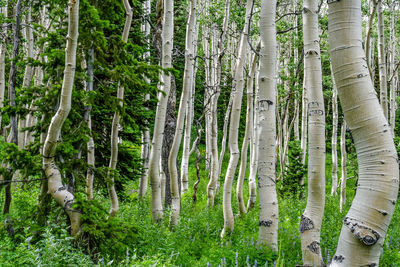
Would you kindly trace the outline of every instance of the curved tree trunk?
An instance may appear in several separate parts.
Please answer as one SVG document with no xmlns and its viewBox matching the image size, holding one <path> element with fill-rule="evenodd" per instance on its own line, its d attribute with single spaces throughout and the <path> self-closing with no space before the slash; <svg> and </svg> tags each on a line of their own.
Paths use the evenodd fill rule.
<svg viewBox="0 0 400 267">
<path fill-rule="evenodd" d="M 246 126 L 242 145 L 240 163 L 240 167 L 238 177 L 236 192 L 239 210 L 240 214 L 246 214 L 246 208 L 244 199 L 243 194 L 243 184 L 246 170 L 247 162 L 247 155 L 249 143 L 254 129 L 251 124 L 253 120 L 253 82 L 257 59 L 257 55 L 254 55 L 251 61 L 250 66 L 250 72 L 248 76 L 247 85 L 247 99 L 246 122 Z"/>
<path fill-rule="evenodd" d="M 171 74 L 166 72 L 162 76 L 163 85 L 161 87 L 162 92 L 159 93 L 159 101 L 157 107 L 153 133 L 153 138 L 149 164 L 149 178 L 152 192 L 151 199 L 151 205 L 153 221 L 158 222 L 162 219 L 163 211 L 161 197 L 161 189 L 159 171 L 159 160 L 160 158 L 163 140 L 163 135 L 165 124 L 166 110 L 171 84 Z M 163 17 L 162 44 L 162 62 L 161 64 L 163 68 L 171 68 L 172 66 L 173 30 L 173 8 L 174 10 L 173 0 L 164 0 Z"/>
<path fill-rule="evenodd" d="M 178 181 L 177 158 L 181 143 L 183 133 L 184 119 L 188 99 L 192 85 L 192 81 L 194 69 L 194 45 L 196 21 L 196 10 L 197 0 L 191 0 L 186 32 L 186 40 L 185 63 L 183 82 L 183 86 L 181 96 L 177 118 L 175 133 L 171 149 L 168 160 L 168 164 L 170 176 L 170 184 L 172 201 L 171 206 L 170 224 L 173 226 L 177 225 L 180 211 L 180 190 Z"/>
<path fill-rule="evenodd" d="M 304 45 L 304 74 L 309 98 L 308 111 L 308 190 L 307 205 L 305 210 L 301 217 L 300 228 L 303 264 L 306 266 L 319 266 L 323 265 L 320 244 L 320 233 L 324 211 L 325 197 L 325 112 L 322 85 L 322 76 L 318 27 L 318 4 L 317 0 L 305 0 L 303 3 L 303 23 Z"/>
<path fill-rule="evenodd" d="M 67 117 L 71 108 L 71 99 L 75 73 L 77 41 L 78 37 L 79 11 L 79 0 L 70 0 L 68 8 L 68 30 L 67 43 L 65 57 L 65 66 L 63 83 L 61 91 L 61 95 L 60 104 L 56 114 L 52 118 L 44 145 L 43 152 L 43 169 L 48 180 L 48 189 L 53 198 L 66 210 L 71 222 L 71 235 L 76 235 L 80 230 L 81 221 L 80 218 L 80 213 L 72 208 L 74 201 L 74 195 L 69 192 L 62 182 L 62 176 L 60 171 L 56 165 L 55 160 L 57 144 L 63 124 Z"/>
<path fill-rule="evenodd" d="M 387 230 L 393 214 L 397 198 L 399 181 L 399 168 L 397 155 L 393 140 L 387 120 L 376 96 L 365 60 L 365 54 L 362 48 L 361 0 L 348 0 L 346 1 L 330 1 L 329 6 L 329 40 L 332 65 L 341 105 L 344 112 L 345 119 L 352 133 L 357 153 L 359 172 L 357 191 L 351 207 L 344 220 L 336 252 L 331 266 L 377 266 Z"/>
<path fill-rule="evenodd" d="M 115 188 L 115 181 L 116 167 L 118 159 L 118 131 L 120 119 L 120 111 L 117 109 L 114 114 L 112 123 L 111 138 L 111 155 L 109 165 L 109 170 L 107 174 L 107 182 L 111 203 L 110 212 L 109 212 L 111 216 L 115 216 L 119 208 L 119 203 L 117 195 Z M 122 40 L 125 44 L 128 40 L 129 33 L 131 26 L 133 11 L 128 0 L 123 1 L 125 7 L 126 17 L 124 28 L 122 35 Z M 118 84 L 117 94 L 118 103 L 122 108 L 124 96 L 124 87 Z"/>
<path fill-rule="evenodd" d="M 269 246 L 274 251 L 278 251 L 278 223 L 279 219 L 278 204 L 278 200 L 276 190 L 276 174 L 275 170 L 276 166 L 276 111 L 277 107 L 276 98 L 276 78 L 277 74 L 276 61 L 276 27 L 275 23 L 276 9 L 276 0 L 262 0 L 261 4 L 260 23 L 260 39 L 261 43 L 260 58 L 259 87 L 258 114 L 259 131 L 258 162 L 258 181 L 260 209 L 258 244 Z"/>
<path fill-rule="evenodd" d="M 238 162 L 239 158 L 238 137 L 242 98 L 245 81 L 244 80 L 244 66 L 246 59 L 248 26 L 252 4 L 253 4 L 253 0 L 248 0 L 246 6 L 245 24 L 241 35 L 237 58 L 236 62 L 236 66 L 232 90 L 234 92 L 233 99 L 229 132 L 229 138 L 230 158 L 225 178 L 223 193 L 223 203 L 224 225 L 223 231 L 221 233 L 222 239 L 227 234 L 233 233 L 234 224 L 234 220 L 231 201 L 232 197 L 232 186 Z"/>
</svg>

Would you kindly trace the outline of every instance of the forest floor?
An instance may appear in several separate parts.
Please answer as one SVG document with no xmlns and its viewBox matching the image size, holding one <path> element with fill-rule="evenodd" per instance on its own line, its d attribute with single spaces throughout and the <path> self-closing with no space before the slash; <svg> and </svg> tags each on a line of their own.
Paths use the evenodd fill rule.
<svg viewBox="0 0 400 267">
<path fill-rule="evenodd" d="M 306 198 L 300 200 L 296 197 L 279 196 L 279 254 L 275 254 L 267 249 L 258 247 L 256 243 L 258 234 L 258 205 L 244 216 L 235 215 L 235 233 L 221 241 L 220 234 L 223 226 L 222 201 L 222 188 L 214 208 L 208 208 L 206 195 L 207 173 L 203 164 L 201 170 L 201 180 L 197 196 L 197 202 L 193 204 L 191 187 L 183 196 L 181 216 L 178 226 L 173 229 L 168 228 L 168 209 L 165 213 L 165 220 L 159 226 L 152 223 L 149 197 L 144 201 L 140 201 L 134 189 L 138 187 L 138 180 L 125 185 L 125 192 L 118 216 L 107 222 L 108 200 L 103 190 L 103 195 L 97 194 L 91 208 L 84 211 L 91 216 L 84 217 L 86 234 L 77 241 L 70 237 L 66 228 L 66 221 L 63 211 L 53 203 L 48 225 L 42 229 L 37 227 L 34 216 L 39 192 L 38 185 L 22 188 L 19 184 L 15 188 L 10 217 L 13 227 L 13 237 L 9 237 L 6 216 L 0 215 L 0 266 L 91 266 L 95 265 L 136 266 L 294 266 L 301 263 L 300 235 L 298 230 L 300 217 L 305 208 Z M 348 210 L 355 193 L 355 178 L 350 178 L 347 183 L 347 202 L 342 214 L 339 210 L 339 196 L 330 196 L 330 166 L 326 167 L 326 202 L 321 237 L 322 254 L 326 264 L 334 255 L 342 224 L 341 222 Z M 400 212 L 398 204 L 384 244 L 380 266 L 400 266 Z M 191 186 L 196 178 L 196 169 L 190 168 Z M 237 203 L 234 193 L 232 203 L 234 214 L 238 214 Z M 245 200 L 248 194 L 247 180 L 245 180 Z M 2 189 L 0 205 L 5 197 Z M 355 176 L 350 171 L 349 177 Z"/>
</svg>

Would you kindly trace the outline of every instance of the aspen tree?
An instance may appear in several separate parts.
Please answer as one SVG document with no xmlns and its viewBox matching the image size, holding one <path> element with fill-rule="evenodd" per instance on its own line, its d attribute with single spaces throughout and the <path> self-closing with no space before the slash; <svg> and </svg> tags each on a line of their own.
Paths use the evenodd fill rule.
<svg viewBox="0 0 400 267">
<path fill-rule="evenodd" d="M 372 60 L 371 55 L 372 57 L 373 46 L 372 48 L 373 41 L 371 37 L 372 34 L 374 17 L 376 10 L 377 4 L 376 0 L 368 0 L 368 4 L 370 12 L 367 23 L 366 32 L 365 45 L 364 43 L 366 56 L 367 63 L 371 77 L 373 77 L 372 72 L 371 63 L 372 65 Z"/>
<path fill-rule="evenodd" d="M 303 5 L 304 65 L 304 77 L 308 92 L 309 101 L 308 104 L 308 190 L 307 205 L 305 210 L 301 217 L 300 230 L 303 263 L 306 266 L 319 266 L 323 265 L 320 243 L 320 233 L 324 211 L 325 197 L 325 112 L 322 88 L 322 76 L 318 26 L 318 4 L 317 0 L 304 0 Z"/>
<path fill-rule="evenodd" d="M 260 207 L 259 230 L 258 243 L 269 247 L 275 251 L 278 251 L 278 222 L 279 218 L 278 209 L 278 200 L 276 190 L 276 175 L 275 171 L 276 151 L 276 110 L 277 106 L 276 99 L 276 78 L 277 74 L 276 63 L 276 27 L 275 23 L 276 9 L 276 0 L 267 1 L 263 0 L 261 3 L 260 24 L 260 37 L 261 45 L 260 54 L 259 87 L 258 114 L 259 131 L 258 136 L 259 140 L 258 151 L 258 183 Z"/>
<path fill-rule="evenodd" d="M 331 195 L 336 195 L 337 193 L 338 179 L 337 171 L 338 173 L 338 166 L 337 145 L 337 139 L 338 117 L 338 111 L 337 94 L 337 90 L 336 85 L 333 74 L 332 70 L 331 68 L 332 80 L 333 87 L 332 90 L 333 94 L 332 95 L 332 137 L 331 141 L 332 151 L 332 170 L 331 172 L 332 176 L 332 180 Z"/>
<path fill-rule="evenodd" d="M 119 203 L 117 194 L 115 188 L 115 172 L 117 164 L 118 158 L 118 136 L 120 117 L 120 111 L 117 109 L 114 114 L 112 123 L 111 138 L 111 155 L 109 165 L 109 170 L 107 174 L 107 182 L 111 203 L 110 212 L 109 212 L 111 216 L 115 216 L 118 211 L 119 207 Z M 125 10 L 126 14 L 126 18 L 124 27 L 122 35 L 122 42 L 127 43 L 132 20 L 133 12 L 128 0 L 123 0 Z M 123 103 L 124 95 L 124 88 L 119 82 L 117 92 L 118 105 L 122 107 Z"/>
<path fill-rule="evenodd" d="M 211 166 L 210 179 L 207 188 L 208 205 L 213 206 L 217 192 L 216 188 L 220 173 L 222 159 L 224 155 L 221 153 L 219 158 L 218 155 L 218 111 L 217 106 L 221 88 L 222 60 L 224 52 L 225 43 L 230 15 L 230 0 L 225 0 L 225 6 L 224 17 L 222 29 L 221 36 L 218 41 L 213 43 L 217 45 L 216 48 L 217 52 L 216 59 L 214 87 L 215 92 L 212 97 L 211 108 L 212 120 L 211 149 L 212 153 Z"/>
<path fill-rule="evenodd" d="M 256 180 L 258 160 L 258 128 L 259 130 L 258 121 L 258 109 L 257 105 L 258 101 L 259 77 L 259 63 L 257 65 L 255 76 L 255 86 L 254 90 L 255 92 L 252 103 L 253 107 L 253 114 L 251 124 L 252 131 L 250 143 L 250 162 L 249 185 L 249 197 L 247 205 L 247 210 L 253 209 L 256 201 L 257 193 L 257 189 Z"/>
<path fill-rule="evenodd" d="M 190 0 L 190 10 L 188 15 L 188 19 L 186 33 L 185 69 L 184 70 L 183 85 L 177 118 L 176 129 L 171 149 L 168 160 L 168 164 L 170 175 L 170 184 L 172 201 L 171 206 L 170 224 L 174 226 L 177 225 L 180 211 L 180 192 L 178 180 L 178 172 L 176 164 L 177 157 L 179 150 L 183 133 L 185 111 L 189 95 L 189 91 L 191 90 L 194 67 L 194 44 L 196 21 L 196 10 L 197 0 Z"/>
<path fill-rule="evenodd" d="M 329 1 L 329 14 L 328 18 L 330 51 L 332 62 L 332 67 L 344 116 L 352 135 L 357 153 L 359 171 L 357 191 L 349 211 L 343 220 L 343 224 L 337 248 L 331 266 L 378 266 L 382 247 L 384 243 L 386 233 L 392 217 L 397 199 L 399 179 L 398 158 L 389 126 L 375 93 L 365 60 L 365 54 L 362 48 L 361 0 L 335 1 Z"/>
<path fill-rule="evenodd" d="M 340 211 L 341 213 L 346 202 L 346 191 L 347 171 L 347 162 L 346 141 L 346 122 L 343 118 L 341 129 L 341 138 L 340 142 L 341 152 L 341 174 L 340 201 Z"/>
<path fill-rule="evenodd" d="M 241 34 L 235 68 L 235 72 L 232 90 L 234 93 L 233 98 L 229 132 L 229 140 L 230 158 L 225 178 L 223 193 L 223 203 L 224 227 L 221 233 L 222 239 L 227 234 L 233 233 L 234 224 L 234 220 L 231 201 L 232 197 L 232 186 L 239 158 L 238 137 L 241 107 L 244 84 L 244 65 L 246 61 L 247 41 L 248 27 L 251 9 L 254 0 L 248 0 L 246 6 L 245 23 Z"/>
<path fill-rule="evenodd" d="M 92 107 L 88 105 L 86 114 L 87 118 L 86 117 L 89 131 L 89 139 L 87 143 L 87 161 L 88 167 L 86 175 L 86 191 L 87 199 L 89 200 L 93 199 L 93 185 L 94 179 L 95 157 L 95 147 L 94 140 L 92 134 L 92 126 L 91 111 Z M 86 91 L 89 92 L 93 91 L 94 75 L 93 70 L 94 72 L 94 47 L 90 47 L 88 53 L 88 57 L 89 55 L 87 70 L 88 79 L 86 87 Z"/>
<path fill-rule="evenodd" d="M 56 151 L 57 145 L 61 130 L 71 108 L 71 99 L 75 73 L 77 41 L 78 37 L 79 13 L 79 0 L 70 0 L 68 7 L 68 29 L 67 42 L 65 56 L 65 66 L 63 83 L 61 91 L 60 105 L 57 112 L 53 117 L 49 126 L 46 139 L 44 143 L 43 152 L 43 169 L 48 181 L 48 189 L 53 198 L 64 208 L 70 218 L 71 226 L 71 235 L 74 236 L 79 233 L 81 223 L 79 211 L 73 209 L 74 199 L 74 195 L 69 192 L 62 182 L 62 175 L 55 162 Z"/>
<path fill-rule="evenodd" d="M 154 125 L 152 146 L 150 155 L 149 168 L 148 172 L 151 186 L 151 206 L 153 221 L 158 222 L 162 219 L 163 211 L 161 197 L 161 183 L 159 173 L 159 166 L 162 146 L 167 104 L 171 86 L 171 74 L 165 71 L 162 76 L 162 81 L 163 83 L 161 87 L 162 92 L 159 93 L 156 113 Z M 161 64 L 163 68 L 172 68 L 173 29 L 173 20 L 174 4 L 173 0 L 163 0 L 163 17 L 162 40 L 162 55 Z"/>
<path fill-rule="evenodd" d="M 385 45 L 384 22 L 383 5 L 382 0 L 377 0 L 377 7 L 378 27 L 377 25 L 378 31 L 378 50 L 379 80 L 380 102 L 386 119 L 389 119 L 388 114 L 388 108 L 387 85 L 387 75 Z"/>
<path fill-rule="evenodd" d="M 1 110 L 4 106 L 5 83 L 5 74 L 6 68 L 5 70 L 6 65 L 5 64 L 6 49 L 6 44 L 5 40 L 3 40 L 0 45 L 0 108 Z M 5 23 L 0 26 L 2 27 L 1 32 L 5 39 L 7 32 L 7 30 L 6 23 Z M 3 17 L 7 17 L 7 3 L 2 7 L 1 8 L 0 12 L 5 16 Z M 0 112 L 0 131 L 3 129 L 1 125 L 2 121 L 2 115 Z"/>
<path fill-rule="evenodd" d="M 246 214 L 246 209 L 243 194 L 243 185 L 246 168 L 247 162 L 247 155 L 249 143 L 252 135 L 253 130 L 252 126 L 253 116 L 253 83 L 257 60 L 257 56 L 254 54 L 250 61 L 250 72 L 247 78 L 247 99 L 246 122 L 246 126 L 242 144 L 240 163 L 236 192 L 239 209 L 240 214 Z"/>
<path fill-rule="evenodd" d="M 390 6 L 390 50 L 389 48 L 390 54 L 390 59 L 389 68 L 390 80 L 389 78 L 390 86 L 390 123 L 393 136 L 394 136 L 395 123 L 396 111 L 397 107 L 396 100 L 396 95 L 398 88 L 398 72 L 396 68 L 396 64 L 395 64 L 397 53 L 396 44 L 395 23 L 396 10 L 395 7 L 397 4 L 393 0 Z"/>
<path fill-rule="evenodd" d="M 139 190 L 139 194 L 138 192 L 140 198 L 144 198 L 146 194 L 147 190 L 148 182 L 148 170 L 150 151 L 150 130 L 146 127 L 142 132 L 142 138 L 141 157 L 143 165 L 143 169 L 144 171 L 140 179 Z M 142 30 L 144 34 L 146 41 L 150 42 L 150 25 L 149 20 L 151 5 L 150 0 L 146 0 L 143 5 L 145 20 L 142 25 Z M 148 51 L 144 53 L 144 59 L 148 61 L 150 57 L 150 52 Z M 150 95 L 146 93 L 145 97 L 145 101 L 148 101 L 150 99 Z M 150 83 L 150 81 L 146 76 L 146 82 Z"/>
</svg>

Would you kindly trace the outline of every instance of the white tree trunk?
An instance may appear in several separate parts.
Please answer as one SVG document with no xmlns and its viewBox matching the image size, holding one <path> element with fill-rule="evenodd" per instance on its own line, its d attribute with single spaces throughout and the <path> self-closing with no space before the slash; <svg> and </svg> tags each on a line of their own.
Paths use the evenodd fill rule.
<svg viewBox="0 0 400 267">
<path fill-rule="evenodd" d="M 87 143 L 87 161 L 88 167 L 86 177 L 86 191 L 87 199 L 89 200 L 93 199 L 93 183 L 94 179 L 95 157 L 95 146 L 92 134 L 91 108 L 91 105 L 88 111 L 87 117 L 88 116 L 87 120 L 89 132 L 89 139 Z M 89 51 L 88 67 L 87 71 L 88 79 L 86 90 L 89 92 L 93 91 L 94 76 L 93 72 L 94 64 L 94 48 L 90 48 Z"/>
<path fill-rule="evenodd" d="M 115 216 L 118 211 L 119 207 L 119 203 L 117 195 L 115 188 L 115 173 L 118 160 L 118 146 L 119 140 L 118 136 L 120 117 L 120 113 L 118 109 L 114 113 L 112 124 L 111 137 L 111 155 L 109 165 L 109 170 L 107 174 L 107 182 L 111 203 L 110 212 L 110 216 Z M 130 5 L 128 0 L 123 0 L 124 5 L 126 14 L 126 18 L 124 28 L 122 35 L 122 41 L 126 43 L 128 40 L 129 33 L 131 26 L 133 11 Z M 122 108 L 124 96 L 124 87 L 118 84 L 117 95 L 118 103 Z"/>
<path fill-rule="evenodd" d="M 390 6 L 390 47 L 389 51 L 390 55 L 390 62 L 389 67 L 390 81 L 390 123 L 393 136 L 394 136 L 395 122 L 396 111 L 397 107 L 396 100 L 396 95 L 398 83 L 398 71 L 395 64 L 397 53 L 396 42 L 397 42 L 396 38 L 395 29 L 395 16 L 396 10 L 395 5 L 397 4 L 393 0 Z"/>
<path fill-rule="evenodd" d="M 264 0 L 261 2 L 260 25 L 260 39 L 261 43 L 260 58 L 259 86 L 258 117 L 259 128 L 258 163 L 258 181 L 260 208 L 259 228 L 258 243 L 269 247 L 275 251 L 278 251 L 278 223 L 279 219 L 278 204 L 278 200 L 276 190 L 276 175 L 275 171 L 276 153 L 276 110 L 277 106 L 276 99 L 276 78 L 277 74 L 276 63 L 276 27 L 275 23 L 276 9 L 276 0 L 269 1 Z"/>
<path fill-rule="evenodd" d="M 62 184 L 62 176 L 58 168 L 55 163 L 55 158 L 58 139 L 60 135 L 62 126 L 68 115 L 71 108 L 71 99 L 75 73 L 77 41 L 78 37 L 79 11 L 79 0 L 70 0 L 68 8 L 68 32 L 65 59 L 65 66 L 63 83 L 61 91 L 61 101 L 57 112 L 52 118 L 44 145 L 43 152 L 43 169 L 48 180 L 48 189 L 53 198 L 66 210 L 71 222 L 71 233 L 74 237 L 80 230 L 81 221 L 80 218 L 80 213 L 72 208 L 74 201 L 74 195 L 67 191 L 67 187 Z"/>
<path fill-rule="evenodd" d="M 186 33 L 185 69 L 184 70 L 183 85 L 177 118 L 175 133 L 171 149 L 168 160 L 168 164 L 170 175 L 170 184 L 172 201 L 171 206 L 170 224 L 173 226 L 177 225 L 180 211 L 180 193 L 178 179 L 178 172 L 176 163 L 178 154 L 179 151 L 183 133 L 183 129 L 185 117 L 185 111 L 187 107 L 190 91 L 192 88 L 192 81 L 194 69 L 194 45 L 196 21 L 196 12 L 197 0 L 190 0 L 190 10 L 188 15 L 188 19 Z"/>
<path fill-rule="evenodd" d="M 325 197 L 325 112 L 322 85 L 322 76 L 318 27 L 318 4 L 317 0 L 304 0 L 303 5 L 304 64 L 304 77 L 308 91 L 309 100 L 308 109 L 308 190 L 307 205 L 305 210 L 301 217 L 300 228 L 303 264 L 306 266 L 319 266 L 323 265 L 320 243 L 320 233 L 324 211 Z"/>
<path fill-rule="evenodd" d="M 247 78 L 247 99 L 246 122 L 246 126 L 242 144 L 240 163 L 236 192 L 239 210 L 240 214 L 246 214 L 246 208 L 243 193 L 243 184 L 246 170 L 247 162 L 247 155 L 249 143 L 253 134 L 253 129 L 252 125 L 253 119 L 253 83 L 256 66 L 257 59 L 258 59 L 256 55 L 254 55 L 251 60 L 249 74 Z"/>
<path fill-rule="evenodd" d="M 5 65 L 5 58 L 7 50 L 6 43 L 6 42 L 2 41 L 0 47 L 0 108 L 1 110 L 4 106 L 5 83 L 5 70 L 6 72 Z M 1 7 L 1 12 L 6 18 L 7 16 L 7 4 L 6 2 L 5 6 Z M 2 28 L 1 33 L 5 36 L 7 33 L 7 29 L 6 24 L 1 25 Z M 0 112 L 0 134 L 2 129 L 3 129 L 1 125 L 2 121 L 2 115 Z"/>
<path fill-rule="evenodd" d="M 344 116 L 352 134 L 357 153 L 359 172 L 357 191 L 351 207 L 344 220 L 336 252 L 331 266 L 377 266 L 387 230 L 393 214 L 397 198 L 399 181 L 399 168 L 397 154 L 387 120 L 376 96 L 365 60 L 365 54 L 362 48 L 361 19 L 361 1 L 357 0 L 329 2 L 329 40 L 333 71 Z"/>
<path fill-rule="evenodd" d="M 341 154 L 341 174 L 340 201 L 340 211 L 341 213 L 346 202 L 346 191 L 347 171 L 347 162 L 346 141 L 346 122 L 343 118 L 341 129 L 341 138 L 340 142 Z"/>
<path fill-rule="evenodd" d="M 371 77 L 373 77 L 372 73 L 372 69 L 371 67 L 372 63 L 371 58 L 373 49 L 372 44 L 374 43 L 370 41 L 372 41 L 371 36 L 373 29 L 374 16 L 376 11 L 377 4 L 376 0 L 368 0 L 368 4 L 370 12 L 367 23 L 365 24 L 367 25 L 366 30 L 365 46 L 366 60 L 367 64 Z"/>
<path fill-rule="evenodd" d="M 223 203 L 224 225 L 223 231 L 221 233 L 221 237 L 225 237 L 225 234 L 229 234 L 233 231 L 234 225 L 234 220 L 231 201 L 232 197 L 232 185 L 239 158 L 238 137 L 242 98 L 245 81 L 244 80 L 244 65 L 246 61 L 247 42 L 248 26 L 251 9 L 254 0 L 247 0 L 246 8 L 245 23 L 241 34 L 240 43 L 237 56 L 234 79 L 232 89 L 234 93 L 232 107 L 229 132 L 229 138 L 230 158 L 225 178 L 223 193 Z"/>
<path fill-rule="evenodd" d="M 250 146 L 250 162 L 249 185 L 249 197 L 247 205 L 247 210 L 254 208 L 256 200 L 257 194 L 256 177 L 257 173 L 258 159 L 258 131 L 259 127 L 258 122 L 258 108 L 257 104 L 259 99 L 258 95 L 259 87 L 259 64 L 256 69 L 255 78 L 255 93 L 253 99 L 253 118 L 251 122 L 252 133 L 251 137 Z"/>
<path fill-rule="evenodd" d="M 146 195 L 148 183 L 148 171 L 150 152 L 150 130 L 146 127 L 142 133 L 142 139 L 141 156 L 143 167 L 143 174 L 141 175 L 139 187 L 139 193 L 138 191 L 139 198 L 144 198 Z M 144 36 L 149 43 L 150 41 L 150 25 L 149 21 L 148 21 L 151 9 L 151 0 L 146 0 L 143 5 L 144 15 L 147 19 L 142 25 L 142 31 L 144 32 Z M 144 58 L 147 62 L 150 57 L 150 51 L 144 53 Z M 145 101 L 148 101 L 150 99 L 150 95 L 146 93 L 145 97 Z M 150 80 L 145 76 L 146 81 L 150 84 Z"/>
<path fill-rule="evenodd" d="M 163 139 L 167 104 L 171 85 L 171 75 L 165 72 L 162 76 L 163 85 L 161 87 L 163 93 L 159 93 L 159 101 L 157 107 L 153 133 L 153 138 L 149 164 L 149 178 L 152 192 L 151 199 L 152 216 L 154 222 L 158 222 L 162 219 L 163 213 L 161 194 L 161 182 L 159 174 L 159 163 Z M 172 66 L 173 30 L 174 24 L 173 20 L 174 4 L 173 0 L 164 0 L 163 24 L 162 37 L 162 62 L 161 64 L 163 68 L 171 68 Z"/>
<path fill-rule="evenodd" d="M 223 55 L 225 48 L 225 43 L 230 15 L 230 0 L 225 0 L 225 9 L 222 30 L 220 37 L 217 42 L 217 35 L 218 33 L 216 27 L 214 27 L 214 45 L 216 45 L 214 51 L 216 51 L 215 60 L 215 66 L 214 93 L 212 97 L 211 110 L 212 116 L 211 149 L 212 153 L 211 166 L 210 178 L 209 182 L 207 186 L 207 190 L 208 206 L 213 206 L 217 193 L 217 185 L 219 178 L 221 167 L 220 163 L 222 162 L 222 159 L 218 157 L 218 109 L 217 107 L 221 89 L 222 60 Z M 223 156 L 221 153 L 220 157 Z"/>
<path fill-rule="evenodd" d="M 379 73 L 380 95 L 380 102 L 386 119 L 389 119 L 388 114 L 388 105 L 387 88 L 386 59 L 384 33 L 384 22 L 383 7 L 382 0 L 377 0 L 377 5 L 378 27 L 378 55 Z"/>
<path fill-rule="evenodd" d="M 332 151 L 332 170 L 331 172 L 332 176 L 332 180 L 331 195 L 336 195 L 337 193 L 338 181 L 338 164 L 337 147 L 337 143 L 338 113 L 337 92 L 336 84 L 334 78 L 333 73 L 331 68 L 332 80 L 333 87 L 332 89 L 333 93 L 332 98 L 332 137 L 331 141 Z"/>
</svg>

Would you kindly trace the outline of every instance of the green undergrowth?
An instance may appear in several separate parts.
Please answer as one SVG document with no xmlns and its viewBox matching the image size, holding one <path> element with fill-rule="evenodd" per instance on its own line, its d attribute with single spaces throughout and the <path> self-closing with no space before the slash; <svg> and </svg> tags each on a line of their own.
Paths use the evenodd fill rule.
<svg viewBox="0 0 400 267">
<path fill-rule="evenodd" d="M 68 232 L 66 217 L 59 206 L 52 202 L 48 226 L 40 227 L 35 224 L 35 214 L 39 189 L 35 184 L 25 186 L 17 185 L 14 190 L 14 197 L 8 221 L 1 214 L 0 233 L 0 266 L 130 266 L 294 266 L 301 263 L 300 235 L 298 230 L 299 220 L 305 208 L 306 198 L 299 200 L 298 195 L 279 193 L 279 254 L 257 245 L 259 204 L 244 216 L 238 216 L 236 193 L 232 195 L 232 204 L 235 216 L 235 226 L 233 234 L 221 240 L 220 235 L 223 225 L 222 200 L 222 186 L 214 207 L 208 209 L 206 200 L 207 173 L 203 162 L 200 173 L 201 180 L 197 196 L 197 202 L 193 204 L 191 187 L 183 196 L 179 225 L 173 228 L 168 225 L 169 210 L 164 211 L 164 221 L 159 224 L 152 224 L 149 195 L 145 200 L 139 200 L 136 192 L 131 190 L 138 187 L 138 181 L 125 184 L 126 193 L 117 217 L 107 220 L 108 214 L 109 202 L 106 196 L 96 195 L 95 200 L 88 203 L 78 196 L 78 205 L 83 211 L 83 234 L 77 239 L 71 238 Z M 321 237 L 322 254 L 325 262 L 329 261 L 334 254 L 342 225 L 341 222 L 349 208 L 354 195 L 356 179 L 353 171 L 350 167 L 347 185 L 347 202 L 342 213 L 339 209 L 339 196 L 330 196 L 330 156 L 327 154 L 326 183 L 326 202 Z M 400 213 L 397 207 L 385 241 L 380 266 L 400 266 Z M 192 187 L 197 172 L 193 167 L 190 171 L 190 183 Z M 248 196 L 248 181 L 245 180 L 244 194 L 246 201 Z M 11 222 L 13 233 L 10 237 L 9 222 Z M 0 197 L 4 199 L 3 191 Z"/>
</svg>

